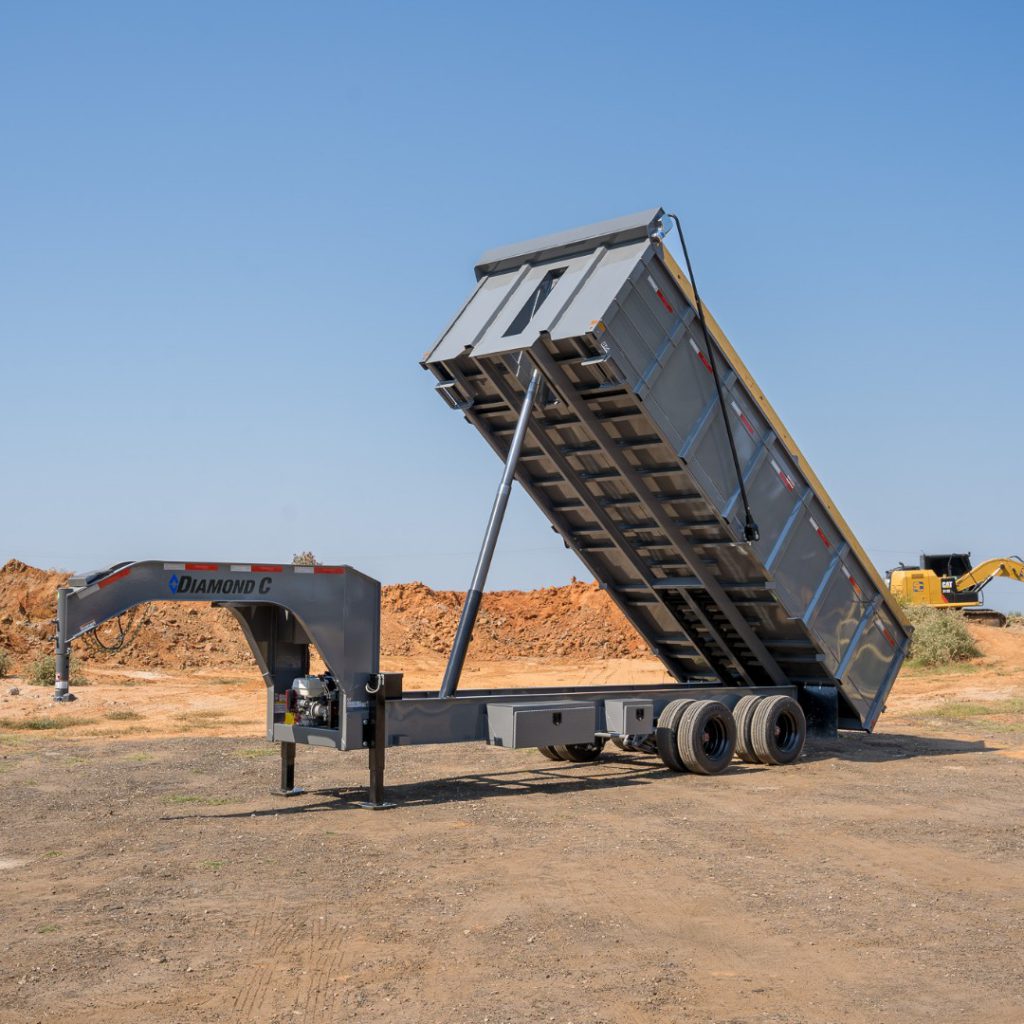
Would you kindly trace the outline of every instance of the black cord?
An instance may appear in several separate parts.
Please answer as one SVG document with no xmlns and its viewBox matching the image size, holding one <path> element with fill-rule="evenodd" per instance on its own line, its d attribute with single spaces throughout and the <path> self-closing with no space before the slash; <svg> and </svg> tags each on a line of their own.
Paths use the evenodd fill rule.
<svg viewBox="0 0 1024 1024">
<path fill-rule="evenodd" d="M 126 626 L 122 621 L 121 615 L 115 617 L 119 635 L 115 641 L 109 645 L 100 638 L 97 626 L 83 634 L 86 644 L 98 652 L 115 653 L 123 649 L 134 636 L 138 633 L 143 621 L 141 617 L 137 617 L 138 607 L 131 609 Z"/>
<path fill-rule="evenodd" d="M 752 513 L 740 465 L 731 423 L 726 406 L 710 333 L 708 329 L 704 310 L 693 271 L 680 220 L 674 213 L 667 214 L 675 223 L 679 236 L 688 275 L 693 290 L 698 318 L 703 335 L 725 426 L 745 514 L 744 537 L 746 541 L 753 542 L 759 540 L 759 530 Z"/>
</svg>

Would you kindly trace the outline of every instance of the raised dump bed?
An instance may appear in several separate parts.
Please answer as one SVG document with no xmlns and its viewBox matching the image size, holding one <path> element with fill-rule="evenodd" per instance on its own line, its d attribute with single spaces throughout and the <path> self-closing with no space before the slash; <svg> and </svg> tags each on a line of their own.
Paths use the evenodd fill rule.
<svg viewBox="0 0 1024 1024">
<path fill-rule="evenodd" d="M 693 288 L 661 241 L 662 209 L 492 251 L 476 265 L 477 287 L 425 360 L 445 401 L 477 428 L 500 457 L 506 456 L 530 378 L 538 370 L 542 382 L 515 477 L 682 685 L 797 686 L 804 695 L 838 688 L 840 727 L 872 730 L 908 648 L 910 628 L 864 551 L 720 328 L 708 317 L 711 338 L 705 338 L 696 315 Z M 729 444 L 727 417 L 759 538 L 747 542 L 739 481 Z M 723 400 L 716 391 L 713 366 L 718 369 Z"/>
</svg>

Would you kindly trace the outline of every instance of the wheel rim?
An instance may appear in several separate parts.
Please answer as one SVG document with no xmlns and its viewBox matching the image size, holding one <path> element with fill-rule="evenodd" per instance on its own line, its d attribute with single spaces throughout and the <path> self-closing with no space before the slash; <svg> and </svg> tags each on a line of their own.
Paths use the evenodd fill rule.
<svg viewBox="0 0 1024 1024">
<path fill-rule="evenodd" d="M 707 722 L 704 728 L 701 741 L 703 751 L 710 759 L 717 760 L 724 757 L 729 747 L 729 735 L 725 724 L 720 717 L 716 715 Z"/>
<path fill-rule="evenodd" d="M 799 742 L 800 728 L 794 716 L 790 713 L 784 711 L 777 718 L 774 729 L 776 743 L 779 749 L 786 753 L 792 752 Z"/>
</svg>

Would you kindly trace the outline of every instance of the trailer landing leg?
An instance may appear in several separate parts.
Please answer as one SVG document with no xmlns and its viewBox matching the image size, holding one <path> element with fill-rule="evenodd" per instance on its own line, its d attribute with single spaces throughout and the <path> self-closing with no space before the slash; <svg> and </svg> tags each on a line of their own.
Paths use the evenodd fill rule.
<svg viewBox="0 0 1024 1024">
<path fill-rule="evenodd" d="M 371 699 L 366 739 L 368 747 L 369 785 L 368 800 L 358 803 L 361 808 L 373 810 L 393 809 L 397 805 L 384 799 L 384 775 L 387 743 L 386 724 L 386 695 L 383 675 L 378 675 L 373 682 L 367 685 L 367 691 Z"/>
<path fill-rule="evenodd" d="M 280 747 L 281 758 L 280 769 L 280 786 L 272 790 L 273 794 L 286 797 L 301 795 L 305 790 L 295 787 L 295 774 L 296 744 L 292 742 L 281 742 Z"/>
</svg>

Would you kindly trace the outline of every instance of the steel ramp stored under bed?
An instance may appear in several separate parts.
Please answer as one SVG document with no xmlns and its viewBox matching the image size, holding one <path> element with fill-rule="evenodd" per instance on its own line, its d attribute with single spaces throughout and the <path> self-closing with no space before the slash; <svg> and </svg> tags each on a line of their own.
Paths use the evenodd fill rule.
<svg viewBox="0 0 1024 1024">
<path fill-rule="evenodd" d="M 680 683 L 715 681 L 741 686 L 797 684 L 839 687 L 840 725 L 872 729 L 907 649 L 910 628 L 863 551 L 719 328 L 711 321 L 712 354 L 696 320 L 691 287 L 656 234 L 663 211 L 654 211 L 490 253 L 477 265 L 477 289 L 423 362 L 436 376 L 438 392 L 482 433 L 498 455 L 505 456 L 530 374 L 539 369 L 543 385 L 518 466 L 517 479 Z M 729 416 L 746 486 L 761 537 L 744 542 L 739 487 L 726 436 L 725 415 Z M 710 358 L 716 359 L 724 391 L 724 409 L 715 390 Z"/>
</svg>

